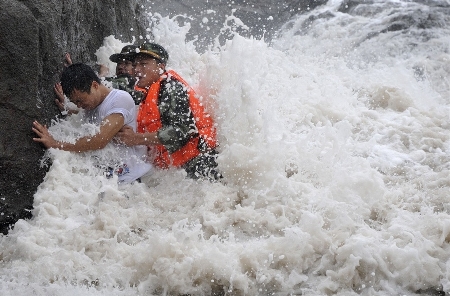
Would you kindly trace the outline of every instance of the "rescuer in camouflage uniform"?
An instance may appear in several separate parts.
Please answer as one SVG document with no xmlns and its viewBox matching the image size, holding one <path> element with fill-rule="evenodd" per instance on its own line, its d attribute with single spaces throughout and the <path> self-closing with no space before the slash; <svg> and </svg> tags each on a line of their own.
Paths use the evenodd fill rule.
<svg viewBox="0 0 450 296">
<path fill-rule="evenodd" d="M 126 59 L 127 55 L 132 52 L 135 52 L 136 46 L 132 45 L 128 45 L 123 47 L 120 53 L 112 54 L 109 59 L 113 62 L 117 63 L 116 70 L 116 76 L 104 78 L 106 79 L 104 80 L 111 83 L 112 88 L 123 90 L 129 93 L 132 97 L 136 105 L 140 105 L 139 104 L 143 98 L 143 93 L 139 91 L 135 90 L 134 85 L 135 87 L 136 80 L 133 74 L 133 69 L 132 62 Z"/>
<path fill-rule="evenodd" d="M 153 163 L 160 168 L 178 167 L 184 169 L 190 178 L 197 179 L 220 180 L 222 176 L 218 170 L 216 161 L 217 155 L 216 131 L 213 119 L 202 106 L 201 101 L 192 88 L 174 71 L 164 69 L 168 59 L 168 53 L 160 45 L 153 43 L 142 43 L 135 52 L 125 57 L 133 61 L 134 74 L 137 78 L 136 88 L 145 92 L 145 96 L 139 107 L 137 122 L 138 128 L 136 134 L 132 129 L 125 127 L 115 136 L 127 145 L 147 145 L 150 154 L 153 158 Z"/>
</svg>

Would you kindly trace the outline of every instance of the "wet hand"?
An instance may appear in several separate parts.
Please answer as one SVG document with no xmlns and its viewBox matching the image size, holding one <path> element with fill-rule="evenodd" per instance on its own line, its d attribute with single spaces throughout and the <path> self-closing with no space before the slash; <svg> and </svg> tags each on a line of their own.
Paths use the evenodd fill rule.
<svg viewBox="0 0 450 296">
<path fill-rule="evenodd" d="M 58 148 L 59 144 L 49 133 L 46 125 L 42 125 L 38 122 L 34 120 L 32 130 L 36 133 L 38 137 L 37 138 L 33 138 L 33 141 L 42 143 L 46 148 Z"/>
<path fill-rule="evenodd" d="M 71 59 L 70 53 L 66 53 L 65 56 L 64 66 L 67 67 L 73 64 L 72 60 Z"/>
<path fill-rule="evenodd" d="M 122 143 L 128 146 L 132 146 L 136 145 L 136 139 L 135 141 L 136 135 L 136 134 L 130 126 L 125 125 L 116 135 L 114 138 L 114 140 L 118 143 Z"/>
<path fill-rule="evenodd" d="M 64 112 L 65 110 L 65 104 L 64 106 L 65 99 L 61 84 L 60 83 L 56 83 L 54 86 L 54 91 L 57 98 L 56 97 L 55 103 L 58 107 L 61 112 Z"/>
</svg>

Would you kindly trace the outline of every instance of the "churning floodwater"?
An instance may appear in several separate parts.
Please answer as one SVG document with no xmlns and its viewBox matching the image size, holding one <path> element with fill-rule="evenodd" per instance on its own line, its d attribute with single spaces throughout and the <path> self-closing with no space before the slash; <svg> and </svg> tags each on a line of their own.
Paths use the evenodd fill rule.
<svg viewBox="0 0 450 296">
<path fill-rule="evenodd" d="M 225 178 L 222 184 L 186 179 L 183 170 L 156 171 L 146 183 L 118 186 L 115 179 L 105 179 L 92 164 L 97 155 L 90 153 L 80 155 L 51 149 L 42 164 L 52 165 L 34 197 L 33 220 L 19 220 L 7 236 L 0 236 L 0 295 L 388 295 L 436 295 L 450 292 L 450 80 L 450 4 L 446 1 L 367 1 L 342 3 L 334 0 L 288 21 L 270 42 L 232 32 L 245 29 L 246 23 L 230 14 L 221 33 L 230 36 L 226 42 L 216 42 L 199 54 L 194 41 L 186 38 L 191 26 L 154 13 L 149 15 L 152 25 L 149 29 L 155 41 L 166 47 L 170 55 L 168 67 L 177 71 L 202 95 L 204 104 L 216 120 L 220 145 L 219 164 Z M 54 123 L 50 130 L 57 138 L 68 140 L 93 132 L 93 128 L 76 117 Z M 124 43 L 111 35 L 97 52 L 99 62 L 106 63 L 109 55 L 120 50 Z M 208 19 L 202 19 L 206 30 Z"/>
</svg>

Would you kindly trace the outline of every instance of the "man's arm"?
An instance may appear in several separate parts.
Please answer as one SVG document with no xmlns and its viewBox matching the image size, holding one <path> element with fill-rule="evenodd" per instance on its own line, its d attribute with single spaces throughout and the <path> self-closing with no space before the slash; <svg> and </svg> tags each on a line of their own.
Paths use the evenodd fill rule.
<svg viewBox="0 0 450 296">
<path fill-rule="evenodd" d="M 77 140 L 75 144 L 57 141 L 49 134 L 47 127 L 40 124 L 39 122 L 35 121 L 32 129 L 38 136 L 38 138 L 33 138 L 34 141 L 42 143 L 47 148 L 54 148 L 64 150 L 66 151 L 83 152 L 91 150 L 98 150 L 104 148 L 124 125 L 124 118 L 122 114 L 118 113 L 114 113 L 106 117 L 101 124 L 99 133 L 92 136 L 83 137 Z"/>
<path fill-rule="evenodd" d="M 140 133 L 134 132 L 132 128 L 129 126 L 124 126 L 116 135 L 116 137 L 117 141 L 123 143 L 128 146 L 143 145 L 156 145 L 161 144 L 157 136 L 157 132 L 150 133 L 148 132 L 144 133 Z"/>
<path fill-rule="evenodd" d="M 190 139 L 198 133 L 192 111 L 189 104 L 189 96 L 186 87 L 181 83 L 175 80 L 171 80 L 168 85 L 161 85 L 161 101 L 158 107 L 159 108 L 162 127 L 158 130 L 157 135 L 158 139 L 170 153 L 172 153 L 183 147 Z"/>
<path fill-rule="evenodd" d="M 167 150 L 172 153 L 184 146 L 192 136 L 196 134 L 197 130 L 189 104 L 189 98 L 185 86 L 176 81 L 171 81 L 169 86 L 161 86 L 162 90 L 161 97 L 161 102 L 158 107 L 160 111 L 161 117 L 162 128 L 156 132 L 135 133 L 132 128 L 127 126 L 123 127 L 116 137 L 118 141 L 130 146 L 139 145 L 156 145 L 160 144 L 164 145 Z"/>
</svg>

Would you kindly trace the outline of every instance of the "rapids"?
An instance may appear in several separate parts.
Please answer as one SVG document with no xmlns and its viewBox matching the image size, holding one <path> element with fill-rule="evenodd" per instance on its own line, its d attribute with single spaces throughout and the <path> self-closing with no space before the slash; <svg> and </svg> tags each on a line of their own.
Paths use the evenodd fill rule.
<svg viewBox="0 0 450 296">
<path fill-rule="evenodd" d="M 202 53 L 197 52 L 195 41 L 186 38 L 191 25 L 154 13 L 149 15 L 154 41 L 165 46 L 170 55 L 168 67 L 177 71 L 198 91 L 217 124 L 220 147 L 219 165 L 225 182 L 211 183 L 186 179 L 183 170 L 156 171 L 145 184 L 118 186 L 115 179 L 105 179 L 92 164 L 93 153 L 76 154 L 55 150 L 49 150 L 41 164 L 50 166 L 49 172 L 35 194 L 33 220 L 19 220 L 7 236 L 0 236 L 0 295 L 7 295 L 418 295 L 436 295 L 450 291 L 450 209 L 449 205 L 450 169 L 450 53 L 450 29 L 449 4 L 445 1 L 334 1 L 297 16 L 285 24 L 271 41 L 240 35 L 235 28 L 245 31 L 246 23 L 231 14 L 220 33 L 231 37 L 222 43 L 219 37 Z M 81 135 L 93 132 L 93 128 L 74 116 L 67 120 L 55 121 L 50 130 L 57 138 L 71 140 Z M 107 64 L 109 55 L 120 50 L 125 43 L 110 35 L 96 53 L 99 62 Z"/>
</svg>

